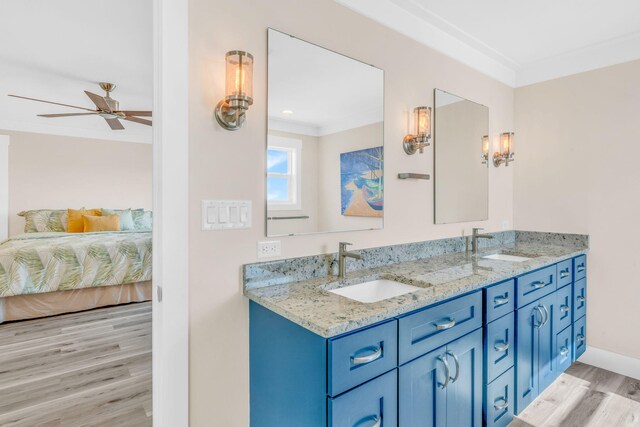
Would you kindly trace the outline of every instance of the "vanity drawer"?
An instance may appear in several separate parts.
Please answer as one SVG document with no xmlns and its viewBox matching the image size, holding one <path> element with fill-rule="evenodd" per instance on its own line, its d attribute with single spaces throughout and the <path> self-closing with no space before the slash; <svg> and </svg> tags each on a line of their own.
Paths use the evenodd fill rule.
<svg viewBox="0 0 640 427">
<path fill-rule="evenodd" d="M 574 280 L 578 280 L 586 277 L 586 270 L 587 264 L 586 255 L 580 255 L 582 256 L 575 257 L 574 260 Z"/>
<path fill-rule="evenodd" d="M 397 363 L 397 326 L 396 319 L 388 322 L 335 339 L 329 340 L 328 347 L 328 395 L 335 396 L 396 367 Z"/>
<path fill-rule="evenodd" d="M 515 306 L 515 296 L 514 292 L 515 286 L 515 279 L 512 279 L 486 288 L 485 309 L 486 310 L 485 323 L 491 322 L 513 311 Z"/>
<path fill-rule="evenodd" d="M 379 426 L 390 427 L 396 427 L 398 423 L 397 374 L 395 369 L 336 398 L 328 398 L 329 427 Z"/>
<path fill-rule="evenodd" d="M 557 279 L 558 283 L 557 285 L 558 289 L 562 287 L 570 284 L 573 280 L 573 260 L 569 259 L 561 262 L 557 264 Z"/>
<path fill-rule="evenodd" d="M 586 316 L 574 322 L 573 327 L 573 361 L 577 360 L 586 350 Z"/>
<path fill-rule="evenodd" d="M 556 355 L 557 371 L 559 373 L 563 372 L 571 365 L 572 359 L 571 353 L 572 351 L 572 328 L 570 325 L 557 335 L 556 342 L 556 346 L 558 354 Z"/>
<path fill-rule="evenodd" d="M 515 344 L 514 335 L 514 314 L 513 312 L 495 321 L 490 323 L 486 326 L 485 343 L 486 383 L 491 382 L 501 374 L 514 365 Z"/>
<path fill-rule="evenodd" d="M 517 308 L 520 308 L 556 290 L 556 265 L 553 265 L 521 276 L 517 278 Z"/>
<path fill-rule="evenodd" d="M 560 289 L 556 292 L 556 302 L 558 309 L 554 310 L 555 322 L 554 326 L 555 330 L 562 330 L 571 325 L 573 317 L 572 316 L 572 300 L 573 302 L 572 293 L 572 286 L 567 286 Z"/>
<path fill-rule="evenodd" d="M 514 368 L 511 368 L 487 386 L 485 400 L 485 425 L 488 427 L 503 427 L 509 425 L 513 418 L 513 408 L 515 403 L 514 378 Z"/>
<path fill-rule="evenodd" d="M 586 279 L 582 279 L 575 282 L 573 286 L 573 317 L 574 321 L 582 317 L 586 314 Z"/>
<path fill-rule="evenodd" d="M 472 293 L 414 313 L 398 319 L 398 353 L 399 363 L 403 364 L 417 357 L 427 353 L 482 326 L 482 291 Z"/>
</svg>

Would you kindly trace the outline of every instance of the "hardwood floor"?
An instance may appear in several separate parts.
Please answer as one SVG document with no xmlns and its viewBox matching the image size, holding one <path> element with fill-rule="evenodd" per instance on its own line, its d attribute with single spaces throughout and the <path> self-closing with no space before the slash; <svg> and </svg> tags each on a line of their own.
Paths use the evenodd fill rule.
<svg viewBox="0 0 640 427">
<path fill-rule="evenodd" d="M 572 427 L 605 427 L 640 426 L 640 381 L 582 363 L 576 362 L 563 374 L 511 423 L 509 427 L 549 427 L 553 426 Z"/>
<path fill-rule="evenodd" d="M 152 426 L 151 399 L 151 302 L 145 302 L 105 308 L 47 318 L 16 322 L 0 325 L 0 426 L 45 426 L 49 427 L 100 426 Z"/>
</svg>

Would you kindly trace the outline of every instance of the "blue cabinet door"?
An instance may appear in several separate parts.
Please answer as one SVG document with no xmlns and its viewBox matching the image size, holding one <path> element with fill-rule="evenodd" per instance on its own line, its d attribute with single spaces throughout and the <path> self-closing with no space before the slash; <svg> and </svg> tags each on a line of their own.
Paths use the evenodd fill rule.
<svg viewBox="0 0 640 427">
<path fill-rule="evenodd" d="M 451 379 L 446 388 L 447 402 L 447 407 L 446 425 L 452 427 L 458 426 L 475 427 L 481 427 L 482 423 L 483 379 L 483 343 L 482 330 L 479 329 L 447 345 L 447 355 L 451 370 Z"/>
<path fill-rule="evenodd" d="M 559 375 L 556 362 L 557 346 L 556 336 L 560 331 L 557 326 L 558 310 L 557 297 L 554 293 L 540 299 L 537 303 L 544 314 L 543 322 L 538 329 L 539 338 L 538 341 L 538 383 L 539 391 L 546 389 Z"/>
<path fill-rule="evenodd" d="M 572 329 L 571 325 L 557 335 L 556 343 L 557 349 L 557 354 L 556 358 L 557 368 L 559 372 L 563 372 L 571 365 L 572 355 L 571 357 L 573 342 Z"/>
<path fill-rule="evenodd" d="M 573 360 L 577 360 L 586 350 L 586 316 L 584 316 L 574 322 L 573 329 L 574 340 L 573 345 L 574 345 L 573 352 Z"/>
<path fill-rule="evenodd" d="M 448 369 L 451 375 L 451 369 L 444 368 L 450 366 L 446 356 L 446 347 L 441 347 L 399 368 L 398 396 L 399 408 L 399 425 L 406 427 L 430 426 L 437 427 L 446 427 L 446 390 L 444 386 L 446 379 L 445 373 Z"/>
<path fill-rule="evenodd" d="M 515 346 L 514 331 L 514 314 L 513 312 L 501 318 L 492 322 L 485 326 L 485 356 L 486 378 L 487 383 L 491 383 L 496 378 L 514 365 Z"/>
<path fill-rule="evenodd" d="M 485 398 L 485 423 L 486 427 L 505 427 L 509 425 L 513 418 L 514 380 L 514 369 L 511 368 L 496 379 L 487 386 Z"/>
<path fill-rule="evenodd" d="M 517 348 L 516 357 L 516 402 L 515 413 L 518 414 L 532 402 L 538 394 L 538 357 L 539 339 L 538 328 L 543 320 L 543 315 L 536 302 L 517 310 L 516 325 L 516 344 Z"/>
<path fill-rule="evenodd" d="M 335 398 L 329 398 L 329 427 L 369 427 L 373 426 L 388 427 L 397 427 L 398 423 L 397 414 L 397 370 L 393 370 Z"/>
</svg>

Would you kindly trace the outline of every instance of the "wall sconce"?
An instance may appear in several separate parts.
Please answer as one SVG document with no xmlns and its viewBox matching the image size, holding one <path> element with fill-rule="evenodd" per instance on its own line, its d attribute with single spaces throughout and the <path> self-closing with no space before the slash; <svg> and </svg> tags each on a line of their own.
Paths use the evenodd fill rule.
<svg viewBox="0 0 640 427">
<path fill-rule="evenodd" d="M 430 145 L 428 141 L 431 137 L 431 107 L 422 106 L 414 108 L 414 118 L 415 134 L 409 134 L 404 137 L 403 142 L 403 147 L 406 154 L 411 155 L 415 154 L 418 149 L 421 154 L 424 148 Z"/>
<path fill-rule="evenodd" d="M 226 74 L 225 97 L 217 105 L 215 111 L 215 117 L 220 126 L 227 130 L 237 130 L 241 128 L 245 121 L 245 115 L 246 111 L 253 102 L 252 95 L 253 57 L 250 53 L 237 50 L 227 52 L 225 56 L 226 66 Z"/>
<path fill-rule="evenodd" d="M 514 132 L 505 132 L 500 135 L 500 151 L 494 153 L 493 160 L 494 166 L 497 167 L 504 163 L 507 167 L 510 162 L 514 161 L 513 142 Z"/>
<path fill-rule="evenodd" d="M 489 162 L 489 151 L 490 145 L 489 136 L 485 134 L 482 138 L 482 154 L 481 158 L 482 160 L 482 164 L 486 164 L 488 168 Z"/>
</svg>

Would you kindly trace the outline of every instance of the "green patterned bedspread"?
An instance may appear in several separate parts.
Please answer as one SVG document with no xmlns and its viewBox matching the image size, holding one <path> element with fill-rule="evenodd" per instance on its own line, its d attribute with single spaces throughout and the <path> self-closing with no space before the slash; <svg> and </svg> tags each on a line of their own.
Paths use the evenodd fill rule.
<svg viewBox="0 0 640 427">
<path fill-rule="evenodd" d="M 130 232 L 70 233 L 28 233 L 14 237 L 0 244 L 0 297 L 123 284 L 150 280 L 152 269 L 152 232 Z"/>
</svg>

